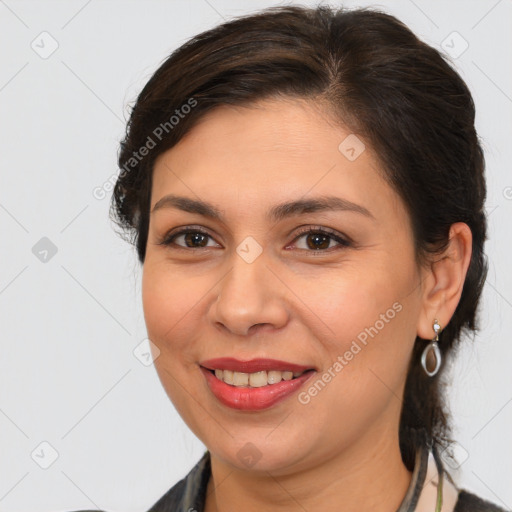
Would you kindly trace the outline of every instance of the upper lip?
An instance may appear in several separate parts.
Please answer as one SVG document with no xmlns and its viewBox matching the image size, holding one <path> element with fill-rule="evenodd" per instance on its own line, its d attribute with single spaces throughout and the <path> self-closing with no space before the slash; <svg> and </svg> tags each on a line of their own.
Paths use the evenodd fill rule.
<svg viewBox="0 0 512 512">
<path fill-rule="evenodd" d="M 216 358 L 203 361 L 199 364 L 203 367 L 212 370 L 218 369 L 221 370 L 229 370 L 244 373 L 255 373 L 261 371 L 284 371 L 301 372 L 315 368 L 280 360 L 264 358 L 258 358 L 245 361 L 240 360 L 230 357 L 224 357 L 222 358 Z"/>
</svg>

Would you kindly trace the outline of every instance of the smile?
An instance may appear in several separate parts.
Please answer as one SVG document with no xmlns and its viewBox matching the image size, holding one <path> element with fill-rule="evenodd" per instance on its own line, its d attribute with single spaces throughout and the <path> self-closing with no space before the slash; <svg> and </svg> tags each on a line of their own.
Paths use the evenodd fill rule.
<svg viewBox="0 0 512 512">
<path fill-rule="evenodd" d="M 235 372 L 237 371 L 216 369 L 213 374 L 220 380 L 227 384 L 239 387 L 249 387 L 254 388 L 277 384 L 283 380 L 288 381 L 298 377 L 305 372 L 277 371 L 278 370 L 267 371 L 261 371 L 253 373 Z"/>
<path fill-rule="evenodd" d="M 280 402 L 297 391 L 302 385 L 315 372 L 314 368 L 272 359 L 255 359 L 248 361 L 242 361 L 231 358 L 220 358 L 201 362 L 200 368 L 206 379 L 208 387 L 217 400 L 228 407 L 240 410 L 260 410 L 268 408 Z"/>
</svg>

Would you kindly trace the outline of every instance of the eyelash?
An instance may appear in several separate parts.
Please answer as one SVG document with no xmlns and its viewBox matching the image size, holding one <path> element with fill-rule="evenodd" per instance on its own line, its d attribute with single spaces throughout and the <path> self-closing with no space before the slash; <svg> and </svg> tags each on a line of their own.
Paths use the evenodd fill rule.
<svg viewBox="0 0 512 512">
<path fill-rule="evenodd" d="M 213 237 L 203 229 L 192 226 L 186 226 L 180 230 L 174 233 L 167 233 L 157 244 L 169 247 L 173 246 L 176 248 L 186 250 L 209 249 L 212 247 L 187 247 L 173 243 L 178 236 L 189 234 L 201 234 L 213 239 Z M 308 227 L 301 230 L 294 239 L 292 243 L 296 243 L 298 239 L 305 235 L 312 234 L 319 234 L 330 238 L 340 244 L 336 247 L 349 247 L 352 246 L 352 242 L 347 238 L 342 237 L 334 232 L 320 226 L 313 227 Z M 330 252 L 337 246 L 326 249 L 298 249 L 300 250 L 313 253 L 323 253 Z"/>
</svg>

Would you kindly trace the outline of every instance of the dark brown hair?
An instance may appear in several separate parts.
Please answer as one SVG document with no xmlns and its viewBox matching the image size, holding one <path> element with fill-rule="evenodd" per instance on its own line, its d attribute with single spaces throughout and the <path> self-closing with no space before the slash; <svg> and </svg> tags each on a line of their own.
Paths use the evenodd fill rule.
<svg viewBox="0 0 512 512">
<path fill-rule="evenodd" d="M 473 235 L 471 260 L 459 304 L 451 320 L 440 334 L 440 345 L 444 362 L 464 332 L 476 331 L 476 312 L 487 271 L 487 263 L 483 250 L 486 237 L 484 158 L 474 126 L 475 112 L 473 100 L 465 83 L 437 50 L 422 42 L 404 25 L 394 17 L 378 11 L 366 9 L 348 10 L 320 6 L 316 8 L 289 6 L 268 9 L 255 14 L 235 19 L 194 37 L 171 54 L 151 77 L 134 104 L 118 159 L 121 172 L 115 186 L 111 207 L 112 217 L 137 250 L 139 261 L 144 262 L 148 232 L 152 169 L 156 158 L 177 143 L 205 113 L 223 104 L 246 105 L 267 98 L 303 98 L 327 106 L 340 124 L 359 136 L 378 155 L 385 177 L 402 199 L 410 215 L 418 263 L 426 263 L 447 246 L 450 226 L 456 222 L 466 222 Z M 404 462 L 411 471 L 417 444 L 425 441 L 437 450 L 449 440 L 450 430 L 443 400 L 442 380 L 426 376 L 419 363 L 425 341 L 417 338 L 408 373 L 400 421 L 400 447 Z"/>
</svg>

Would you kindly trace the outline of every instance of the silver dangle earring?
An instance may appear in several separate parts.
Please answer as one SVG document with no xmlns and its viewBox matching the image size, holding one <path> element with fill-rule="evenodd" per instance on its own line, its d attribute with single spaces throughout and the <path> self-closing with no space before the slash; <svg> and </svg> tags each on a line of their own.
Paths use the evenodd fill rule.
<svg viewBox="0 0 512 512">
<path fill-rule="evenodd" d="M 442 359 L 441 353 L 437 342 L 439 341 L 439 333 L 441 328 L 436 318 L 433 324 L 433 329 L 435 333 L 435 337 L 431 341 L 425 348 L 422 354 L 421 359 L 421 363 L 424 370 L 426 374 L 430 377 L 434 376 L 439 370 L 441 365 Z"/>
</svg>

